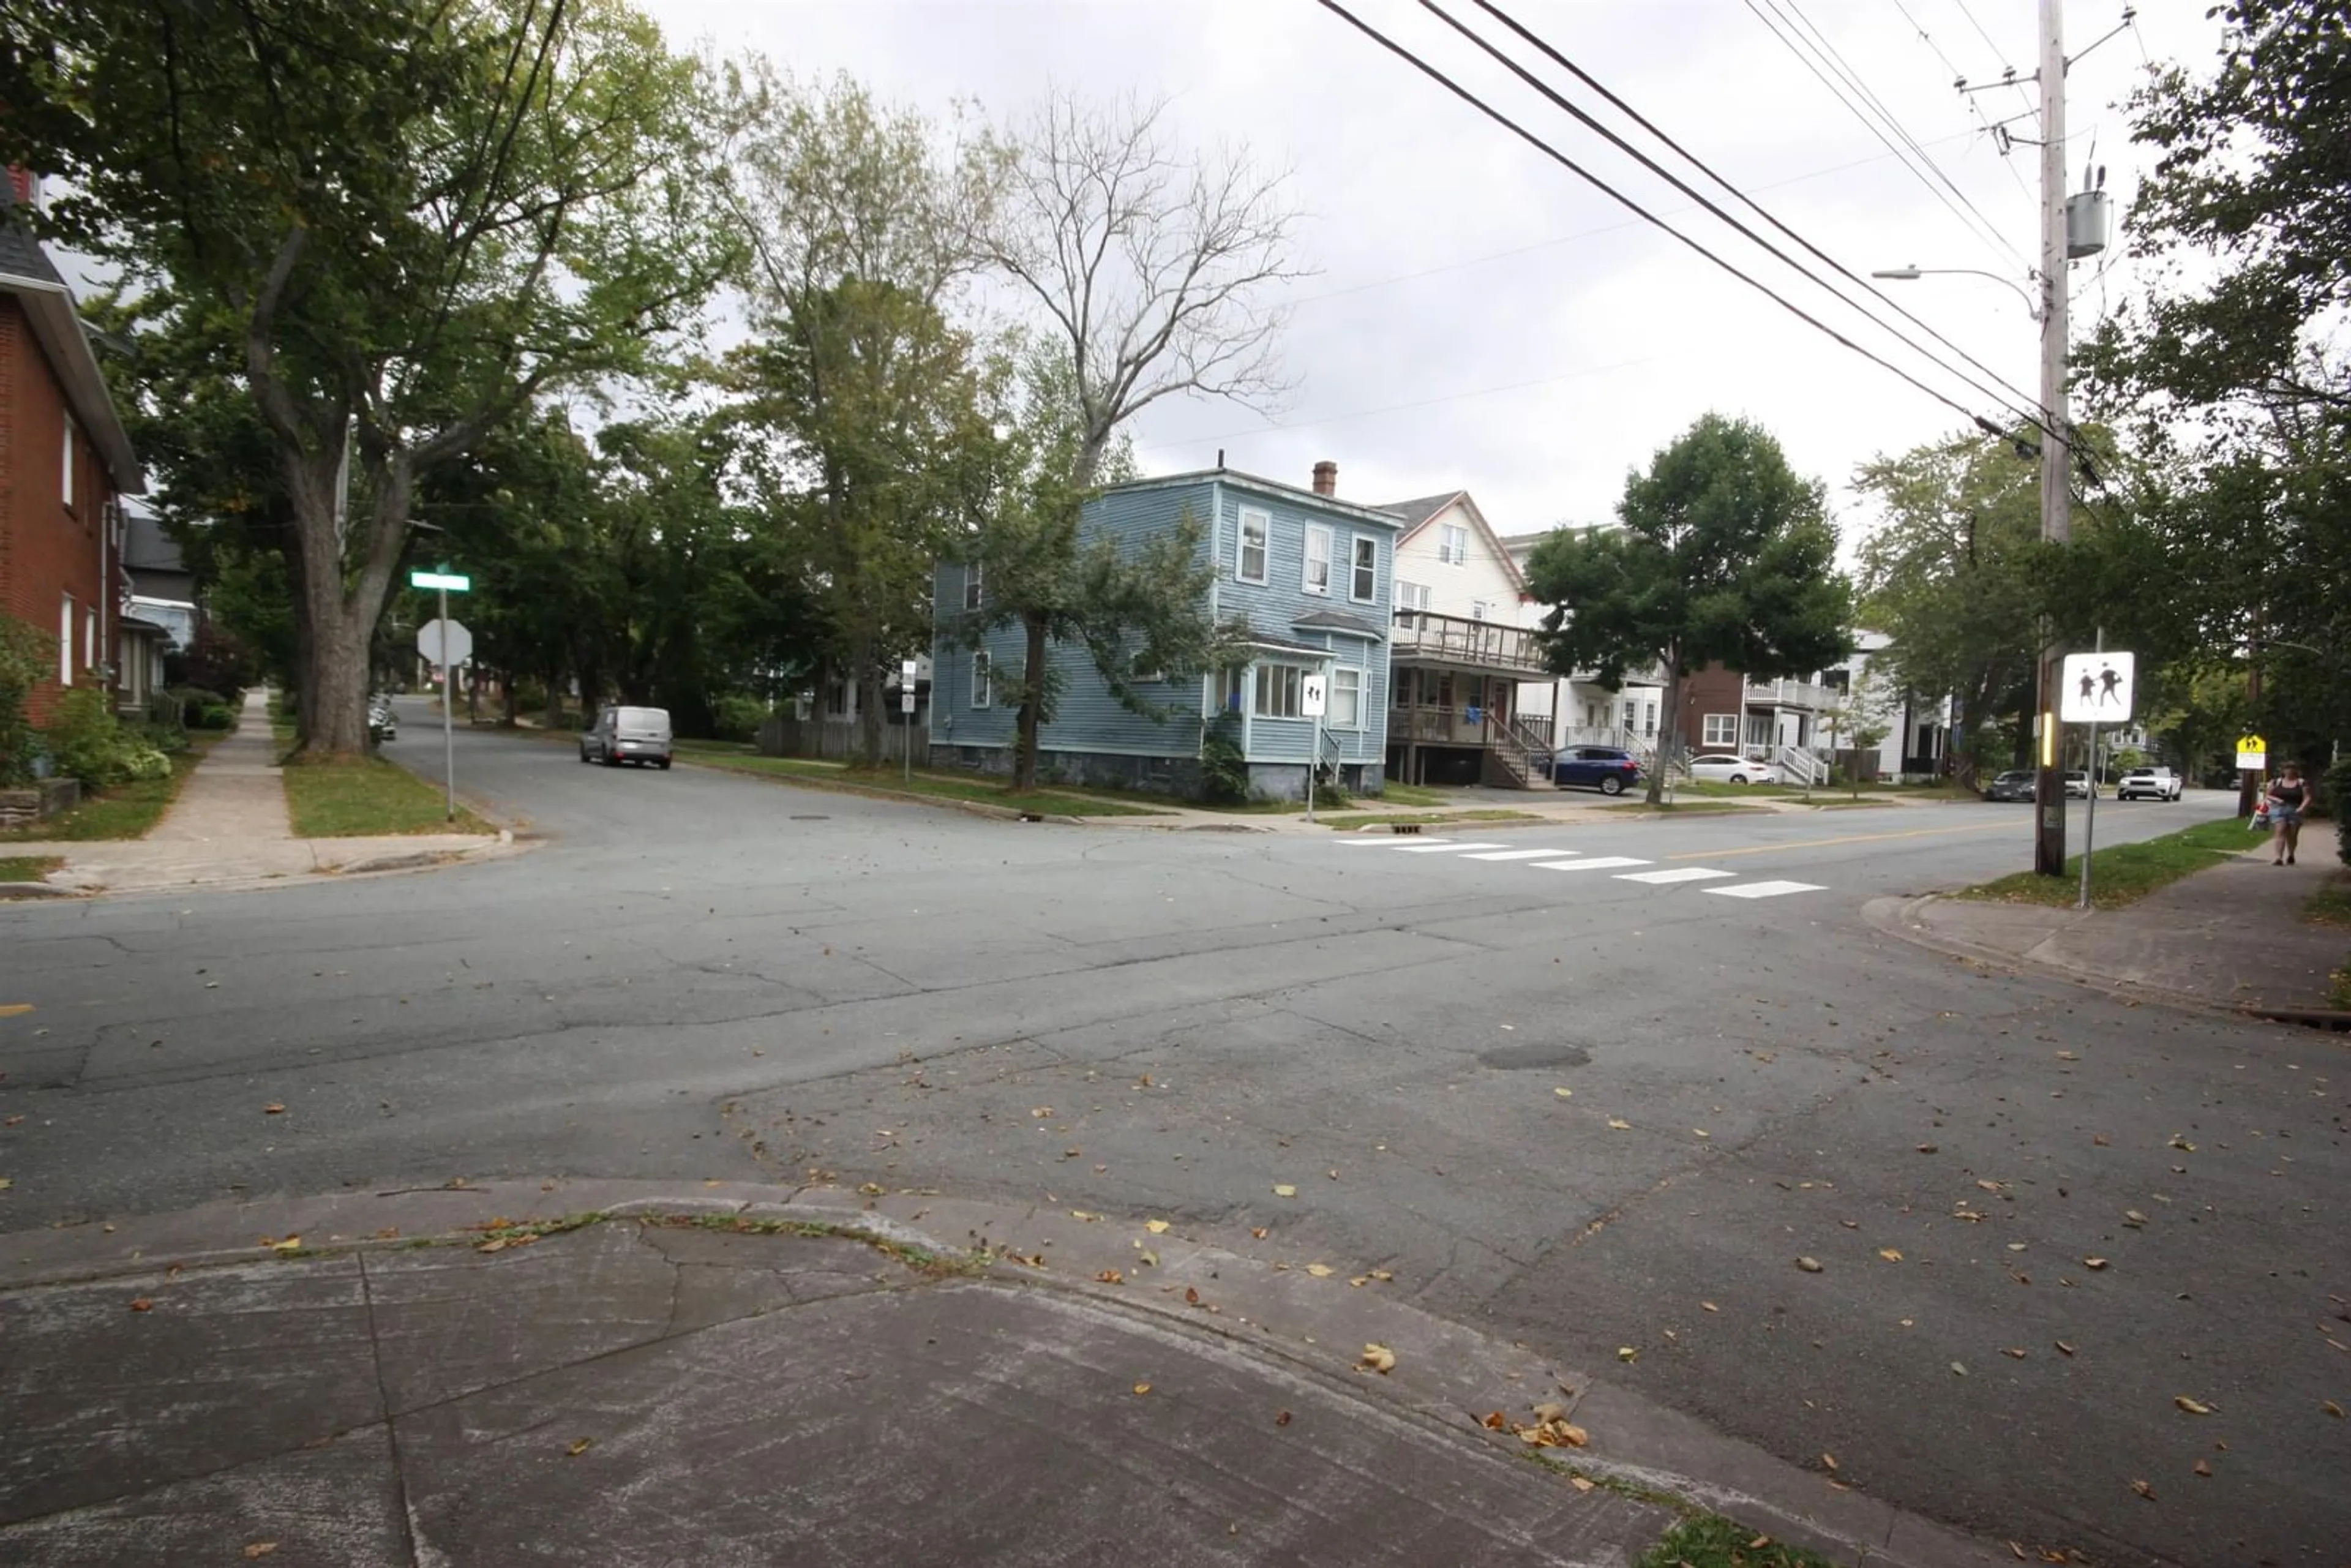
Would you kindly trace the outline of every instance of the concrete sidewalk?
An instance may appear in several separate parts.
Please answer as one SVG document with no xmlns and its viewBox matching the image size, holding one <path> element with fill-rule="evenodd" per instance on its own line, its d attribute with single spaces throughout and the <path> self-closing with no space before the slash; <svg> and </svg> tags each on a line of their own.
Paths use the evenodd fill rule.
<svg viewBox="0 0 2351 1568">
<path fill-rule="evenodd" d="M 259 1559 L 307 1563 L 1318 1563 L 1379 1566 L 1492 1561 L 1625 1568 L 1694 1507 L 1852 1564 L 1959 1565 L 2012 1561 L 2007 1548 L 1966 1539 L 1410 1305 L 1411 1281 L 1340 1275 L 1273 1239 L 1196 1232 L 1190 1224 L 817 1189 L 544 1181 L 276 1201 L 0 1236 L 0 1334 L 13 1370 L 0 1384 L 0 1559 L 23 1564 Z M 1544 1423 L 1589 1445 L 1540 1447 L 1524 1437 Z"/>
<path fill-rule="evenodd" d="M 2304 922 L 2301 909 L 2314 891 L 2346 873 L 2336 854 L 2331 822 L 2306 828 L 2297 865 L 2273 866 L 2266 840 L 2246 832 L 2247 849 L 2121 909 L 2090 911 L 1928 896 L 1876 901 L 1867 915 L 1879 926 L 1952 955 L 2041 971 L 2099 988 L 2177 1005 L 2283 1016 L 2325 1014 L 2329 1009 L 2330 973 L 2351 960 L 2351 931 Z"/>
<path fill-rule="evenodd" d="M 453 860 L 479 858 L 512 848 L 511 835 L 455 833 L 302 839 L 292 832 L 263 692 L 248 693 L 236 727 L 196 766 L 162 821 L 141 840 L 33 842 L 7 846 L 10 855 L 62 858 L 67 863 L 36 888 L 68 894 L 252 887 L 319 873 L 350 873 L 417 868 Z"/>
</svg>

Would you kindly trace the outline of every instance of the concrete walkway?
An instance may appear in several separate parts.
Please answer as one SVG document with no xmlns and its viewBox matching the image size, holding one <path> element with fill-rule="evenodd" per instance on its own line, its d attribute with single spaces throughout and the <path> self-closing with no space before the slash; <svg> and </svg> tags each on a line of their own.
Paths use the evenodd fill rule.
<svg viewBox="0 0 2351 1568">
<path fill-rule="evenodd" d="M 264 692 L 248 693 L 235 730 L 216 744 L 192 772 L 163 820 L 141 840 L 35 842 L 7 845 L 10 855 L 63 858 L 67 864 L 37 887 L 68 894 L 258 886 L 314 874 L 413 869 L 459 858 L 474 858 L 512 848 L 511 836 L 456 833 L 304 839 L 293 835 Z"/>
<path fill-rule="evenodd" d="M 1956 956 L 2039 970 L 2115 991 L 2179 1005 L 2263 1013 L 2322 1012 L 2329 1008 L 2330 972 L 2351 961 L 2351 931 L 2303 921 L 2302 906 L 2321 886 L 2348 874 L 2337 856 L 2331 822 L 2306 825 L 2296 865 L 2273 865 L 2266 838 L 2246 831 L 2246 849 L 2121 909 L 2090 911 L 1940 897 L 1877 901 L 1868 913 L 1879 925 Z"/>
<path fill-rule="evenodd" d="M 1568 1568 L 1625 1568 L 1676 1523 L 1661 1495 L 1870 1568 L 1987 1566 L 2013 1559 L 1602 1383 L 1413 1307 L 1414 1281 L 1335 1275 L 1301 1249 L 1228 1227 L 811 1188 L 544 1181 L 268 1201 L 0 1236 L 0 1333 L 16 1373 L 0 1383 L 0 1559 L 26 1566 L 91 1563 L 1280 1563 L 1353 1568 L 1496 1562 Z"/>
</svg>

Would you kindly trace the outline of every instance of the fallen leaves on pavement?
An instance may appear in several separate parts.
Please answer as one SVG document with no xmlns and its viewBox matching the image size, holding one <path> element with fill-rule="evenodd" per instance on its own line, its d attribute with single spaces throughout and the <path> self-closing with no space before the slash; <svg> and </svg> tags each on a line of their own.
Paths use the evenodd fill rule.
<svg viewBox="0 0 2351 1568">
<path fill-rule="evenodd" d="M 1359 1365 L 1384 1375 L 1392 1372 L 1396 1364 L 1396 1356 L 1392 1349 L 1375 1343 L 1366 1343 L 1359 1360 Z"/>
<path fill-rule="evenodd" d="M 1631 1130 L 1631 1123 L 1619 1118 L 1610 1118 L 1607 1123 L 1608 1127 L 1613 1130 Z"/>
<path fill-rule="evenodd" d="M 2186 1395 L 2175 1396 L 2174 1403 L 2177 1407 L 2186 1413 L 2198 1416 L 2208 1416 L 2214 1413 L 2213 1407 Z"/>
<path fill-rule="evenodd" d="M 581 1437 L 575 1440 L 567 1447 L 566 1452 L 568 1457 L 578 1457 L 590 1449 L 594 1444 L 593 1437 Z"/>
<path fill-rule="evenodd" d="M 1273 1186 L 1272 1191 L 1275 1196 L 1286 1198 L 1295 1197 L 1297 1194 L 1297 1189 L 1294 1185 L 1285 1184 L 1280 1184 Z"/>
<path fill-rule="evenodd" d="M 266 1104 L 263 1108 L 265 1114 L 283 1114 L 287 1109 L 283 1103 L 272 1102 Z"/>
<path fill-rule="evenodd" d="M 132 1300 L 129 1304 L 129 1309 L 135 1312 L 145 1312 L 152 1310 L 153 1303 L 150 1298 L 141 1297 Z"/>
<path fill-rule="evenodd" d="M 1886 1261 L 1897 1263 L 1903 1260 L 1904 1255 L 1899 1249 L 1889 1247 L 1879 1249 L 1879 1256 Z"/>
<path fill-rule="evenodd" d="M 2151 1501 L 2156 1500 L 2156 1494 L 2150 1483 L 2144 1479 L 2135 1479 L 2130 1483 L 2132 1490 L 2146 1500 Z"/>
<path fill-rule="evenodd" d="M 1098 1282 L 1116 1285 L 1124 1283 L 1123 1276 L 1121 1271 L 1113 1269 L 1105 1269 L 1097 1273 L 1096 1278 Z"/>
<path fill-rule="evenodd" d="M 1153 1234 L 1163 1234 L 1170 1228 L 1170 1222 L 1164 1219 L 1153 1219 L 1145 1222 L 1145 1228 Z"/>
<path fill-rule="evenodd" d="M 1810 1273 L 1818 1273 L 1823 1271 L 1823 1266 L 1819 1260 L 1809 1256 L 1802 1256 L 1795 1260 L 1795 1265 L 1800 1270 Z"/>
</svg>

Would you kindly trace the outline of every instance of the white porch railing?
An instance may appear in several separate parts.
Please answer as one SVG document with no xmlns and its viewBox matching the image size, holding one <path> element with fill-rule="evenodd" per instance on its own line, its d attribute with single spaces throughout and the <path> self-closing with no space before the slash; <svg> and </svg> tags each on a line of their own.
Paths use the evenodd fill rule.
<svg viewBox="0 0 2351 1568">
<path fill-rule="evenodd" d="M 1817 787 L 1827 782 L 1833 770 L 1827 759 L 1806 748 L 1783 745 L 1776 748 L 1772 759 L 1787 781 L 1809 787 Z"/>
<path fill-rule="evenodd" d="M 1829 686 L 1793 680 L 1778 680 L 1764 682 L 1749 682 L 1745 689 L 1749 703 L 1768 703 L 1774 706 L 1803 708 L 1818 711 L 1836 706 L 1843 695 Z"/>
</svg>

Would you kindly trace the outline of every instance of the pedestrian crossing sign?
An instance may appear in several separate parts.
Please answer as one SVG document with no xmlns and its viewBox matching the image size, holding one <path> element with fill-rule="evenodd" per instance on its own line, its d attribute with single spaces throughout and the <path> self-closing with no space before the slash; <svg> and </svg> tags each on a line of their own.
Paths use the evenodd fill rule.
<svg viewBox="0 0 2351 1568">
<path fill-rule="evenodd" d="M 2264 738 L 2258 735 L 2246 735 L 2237 740 L 2237 768 L 2245 771 L 2260 771 L 2266 768 L 2266 746 Z"/>
<path fill-rule="evenodd" d="M 2063 661 L 2059 718 L 2065 723 L 2116 724 L 2127 722 L 2132 716 L 2135 677 L 2135 655 L 2129 653 L 2102 652 L 2067 655 Z"/>
</svg>

